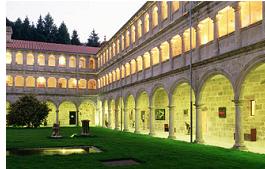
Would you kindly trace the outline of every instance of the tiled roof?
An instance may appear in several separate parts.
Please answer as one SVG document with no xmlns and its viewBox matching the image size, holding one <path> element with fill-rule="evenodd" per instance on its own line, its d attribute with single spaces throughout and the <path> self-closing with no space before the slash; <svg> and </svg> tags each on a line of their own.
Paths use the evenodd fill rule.
<svg viewBox="0 0 265 169">
<path fill-rule="evenodd" d="M 71 53 L 88 54 L 96 54 L 97 52 L 100 48 L 96 47 L 81 46 L 75 45 L 58 44 L 54 43 L 38 42 L 34 41 L 18 40 L 11 40 L 11 41 L 6 43 L 6 47 L 8 48 L 19 49 L 38 50 L 46 51 L 65 52 Z"/>
</svg>

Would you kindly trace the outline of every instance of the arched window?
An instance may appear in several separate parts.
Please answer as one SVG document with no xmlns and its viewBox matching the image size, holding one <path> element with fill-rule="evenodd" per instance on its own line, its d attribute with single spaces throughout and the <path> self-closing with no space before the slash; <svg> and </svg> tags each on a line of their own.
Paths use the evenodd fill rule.
<svg viewBox="0 0 265 169">
<path fill-rule="evenodd" d="M 78 84 L 78 88 L 82 89 L 86 89 L 86 80 L 84 79 L 79 79 Z"/>
<path fill-rule="evenodd" d="M 101 65 L 101 59 L 102 58 L 98 57 L 98 68 L 102 67 L 101 66 L 100 63 Z"/>
<path fill-rule="evenodd" d="M 121 70 L 121 78 L 124 78 L 125 76 L 125 70 L 124 65 L 122 65 Z"/>
<path fill-rule="evenodd" d="M 167 1 L 162 1 L 161 4 L 161 12 L 162 20 L 166 19 L 168 16 L 168 8 Z"/>
<path fill-rule="evenodd" d="M 13 86 L 13 77 L 11 75 L 7 75 L 6 78 L 6 86 Z"/>
<path fill-rule="evenodd" d="M 90 58 L 89 61 L 89 69 L 95 69 L 95 59 L 94 58 Z"/>
<path fill-rule="evenodd" d="M 112 82 L 112 76 L 111 71 L 108 75 L 109 84 L 113 83 Z"/>
<path fill-rule="evenodd" d="M 116 74 L 114 69 L 112 72 L 113 83 L 114 82 L 116 81 Z"/>
<path fill-rule="evenodd" d="M 116 54 L 116 49 L 115 51 L 116 47 L 115 43 L 113 43 L 112 46 L 112 52 L 113 58 Z"/>
<path fill-rule="evenodd" d="M 102 65 L 104 65 L 106 60 L 106 56 L 105 51 L 103 54 Z"/>
<path fill-rule="evenodd" d="M 152 26 L 153 28 L 158 25 L 158 10 L 157 6 L 155 6 L 152 11 Z"/>
<path fill-rule="evenodd" d="M 108 74 L 105 75 L 105 80 L 107 86 L 109 84 L 108 75 Z"/>
<path fill-rule="evenodd" d="M 66 65 L 66 58 L 64 56 L 60 56 L 59 59 L 59 66 L 61 67 L 65 67 Z"/>
<path fill-rule="evenodd" d="M 11 64 L 12 60 L 12 56 L 11 52 L 7 51 L 6 54 L 6 64 Z"/>
<path fill-rule="evenodd" d="M 98 84 L 98 88 L 101 88 L 101 79 L 96 80 L 98 81 L 97 84 Z"/>
<path fill-rule="evenodd" d="M 179 8 L 179 1 L 172 1 L 172 8 L 173 12 L 177 11 Z"/>
<path fill-rule="evenodd" d="M 126 48 L 129 47 L 130 43 L 130 33 L 128 29 L 126 32 Z"/>
<path fill-rule="evenodd" d="M 117 55 L 120 51 L 120 40 L 118 38 L 116 43 L 117 49 Z"/>
<path fill-rule="evenodd" d="M 136 72 L 136 62 L 133 58 L 130 62 L 131 68 L 131 74 L 135 74 Z"/>
<path fill-rule="evenodd" d="M 76 66 L 76 58 L 73 56 L 72 55 L 69 59 L 69 67 L 71 68 L 75 68 Z"/>
<path fill-rule="evenodd" d="M 188 28 L 188 30 L 187 28 L 183 34 L 184 42 L 184 50 L 185 52 L 190 50 L 190 28 Z M 193 50 L 196 46 L 196 33 L 194 28 L 192 26 L 191 30 L 192 28 L 192 48 Z"/>
<path fill-rule="evenodd" d="M 130 64 L 128 63 L 125 64 L 126 73 L 126 77 L 130 75 L 131 73 L 130 68 Z"/>
<path fill-rule="evenodd" d="M 219 11 L 217 15 L 216 15 L 218 26 L 218 37 L 221 37 L 235 31 L 235 16 L 234 9 L 232 7 L 228 6 L 227 7 Z"/>
<path fill-rule="evenodd" d="M 122 39 L 121 46 L 122 50 L 124 50 L 124 35 L 122 35 Z"/>
<path fill-rule="evenodd" d="M 151 65 L 153 65 L 159 64 L 159 49 L 156 47 L 151 50 L 153 64 Z"/>
<path fill-rule="evenodd" d="M 120 69 L 118 67 L 116 70 L 116 79 L 119 80 L 120 80 Z"/>
<path fill-rule="evenodd" d="M 16 64 L 23 64 L 23 54 L 21 52 L 17 52 L 16 55 Z"/>
<path fill-rule="evenodd" d="M 70 78 L 68 81 L 68 88 L 76 88 L 77 86 L 77 80 L 74 78 Z"/>
<path fill-rule="evenodd" d="M 213 40 L 213 33 L 214 35 L 213 28 L 214 30 L 213 25 L 213 21 L 209 18 L 204 19 L 203 21 L 199 22 L 199 26 L 198 24 L 199 29 L 200 43 L 200 45 L 202 45 L 206 44 L 211 41 Z"/>
<path fill-rule="evenodd" d="M 180 55 L 182 52 L 182 41 L 180 36 L 178 35 L 174 36 L 171 40 L 172 54 L 173 57 Z"/>
<path fill-rule="evenodd" d="M 241 28 L 245 27 L 249 25 L 257 22 L 261 20 L 262 20 L 262 1 L 252 1 L 247 2 L 248 1 L 244 2 L 239 2 L 241 18 Z"/>
<path fill-rule="evenodd" d="M 109 61 L 112 57 L 112 48 L 113 47 L 109 46 Z"/>
<path fill-rule="evenodd" d="M 134 43 L 135 41 L 135 26 L 133 24 L 131 27 L 131 42 Z"/>
<path fill-rule="evenodd" d="M 40 88 L 46 87 L 46 79 L 43 77 L 38 77 L 37 80 L 37 87 Z"/>
<path fill-rule="evenodd" d="M 138 40 L 142 35 L 142 22 L 139 18 L 137 25 L 137 32 Z"/>
<path fill-rule="evenodd" d="M 26 87 L 35 87 L 35 78 L 32 76 L 28 76 L 26 79 Z"/>
<path fill-rule="evenodd" d="M 56 60 L 54 55 L 50 55 L 48 58 L 48 66 L 55 66 L 56 64 Z"/>
<path fill-rule="evenodd" d="M 20 76 L 15 76 L 15 86 L 18 87 L 23 87 L 24 85 L 24 77 Z"/>
<path fill-rule="evenodd" d="M 163 62 L 169 59 L 169 45 L 167 41 L 165 42 L 160 45 L 161 51 L 161 62 Z"/>
<path fill-rule="evenodd" d="M 38 57 L 38 65 L 43 66 L 45 65 L 45 56 L 43 54 L 39 54 Z"/>
<path fill-rule="evenodd" d="M 30 65 L 34 65 L 34 55 L 32 53 L 28 53 L 27 56 L 26 61 L 27 63 L 25 64 Z"/>
<path fill-rule="evenodd" d="M 96 89 L 96 81 L 94 79 L 90 79 L 88 82 L 88 89 Z"/>
<path fill-rule="evenodd" d="M 136 60 L 137 62 L 137 67 L 138 73 L 140 70 L 141 72 L 143 68 L 142 61 L 142 57 L 140 56 L 138 56 Z"/>
<path fill-rule="evenodd" d="M 144 33 L 147 33 L 149 30 L 149 14 L 146 13 L 144 19 Z"/>
<path fill-rule="evenodd" d="M 105 76 L 104 75 L 102 79 L 103 83 L 103 87 L 106 86 Z M 88 82 L 88 84 L 89 84 L 89 83 Z"/>
<path fill-rule="evenodd" d="M 107 48 L 106 50 L 106 64 L 108 62 L 109 58 L 109 52 Z"/>
<path fill-rule="evenodd" d="M 58 81 L 58 87 L 61 88 L 66 88 L 67 86 L 67 80 L 64 78 L 59 78 Z"/>
<path fill-rule="evenodd" d="M 144 69 L 151 67 L 150 66 L 150 56 L 149 52 L 147 52 L 143 55 L 144 63 Z"/>
<path fill-rule="evenodd" d="M 56 83 L 57 85 L 56 78 L 54 77 L 49 77 L 47 82 L 48 84 L 48 88 L 56 88 Z"/>
<path fill-rule="evenodd" d="M 86 68 L 86 59 L 84 57 L 80 57 L 79 60 L 79 68 Z"/>
</svg>

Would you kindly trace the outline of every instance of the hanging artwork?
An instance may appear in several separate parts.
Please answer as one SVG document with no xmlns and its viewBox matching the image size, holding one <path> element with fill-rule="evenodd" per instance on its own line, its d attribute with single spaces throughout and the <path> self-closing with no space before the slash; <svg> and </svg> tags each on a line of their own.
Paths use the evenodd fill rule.
<svg viewBox="0 0 265 169">
<path fill-rule="evenodd" d="M 165 109 L 156 109 L 155 112 L 155 120 L 165 120 Z"/>
</svg>

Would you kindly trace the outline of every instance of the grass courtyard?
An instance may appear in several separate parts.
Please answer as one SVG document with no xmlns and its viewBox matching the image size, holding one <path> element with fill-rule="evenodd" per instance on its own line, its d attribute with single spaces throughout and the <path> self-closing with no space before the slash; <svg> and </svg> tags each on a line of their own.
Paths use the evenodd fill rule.
<svg viewBox="0 0 265 169">
<path fill-rule="evenodd" d="M 70 138 L 69 136 L 75 133 L 79 134 L 81 129 L 76 127 L 70 128 L 61 128 L 61 133 L 65 138 L 54 140 L 48 138 L 51 133 L 51 128 L 27 129 L 21 129 L 7 128 L 7 148 L 25 148 L 48 147 L 65 146 L 88 145 L 95 146 L 104 151 L 102 153 L 88 154 L 76 154 L 64 156 L 57 155 L 49 156 L 31 155 L 33 156 L 7 156 L 7 169 L 13 169 L 92 169 L 115 168 L 131 168 L 154 169 L 167 169 L 171 168 L 178 169 L 237 169 L 265 169 L 265 155 L 246 152 L 203 145 L 193 144 L 172 140 L 152 137 L 145 135 L 139 135 L 131 133 L 127 133 L 103 128 L 91 128 L 92 137 L 84 137 Z M 132 166 L 112 167 L 108 167 L 102 164 L 101 160 L 118 159 L 122 158 L 132 158 L 140 161 L 141 164 Z"/>
</svg>

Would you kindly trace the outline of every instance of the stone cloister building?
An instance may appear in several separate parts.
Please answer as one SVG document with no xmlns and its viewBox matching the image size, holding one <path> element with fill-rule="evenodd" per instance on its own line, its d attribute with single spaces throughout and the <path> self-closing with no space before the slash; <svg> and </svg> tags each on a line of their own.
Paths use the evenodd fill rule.
<svg viewBox="0 0 265 169">
<path fill-rule="evenodd" d="M 253 2 L 207 2 L 163 1 L 151 2 L 145 3 L 117 32 L 112 38 L 93 53 L 91 49 L 87 49 L 86 61 L 93 57 L 96 69 L 83 71 L 77 68 L 72 72 L 66 68 L 60 71 L 60 66 L 55 66 L 55 70 L 45 73 L 46 80 L 50 73 L 55 73 L 58 83 L 60 78 L 66 78 L 68 88 L 51 89 L 47 87 L 30 90 L 26 87 L 19 88 L 14 85 L 8 87 L 7 99 L 16 99 L 20 92 L 37 92 L 42 99 L 53 100 L 55 110 L 59 111 L 59 119 L 64 110 L 60 110 L 60 104 L 66 100 L 71 101 L 81 112 L 79 104 L 85 99 L 94 110 L 95 125 L 126 131 L 165 137 L 172 139 L 189 141 L 191 128 L 190 119 L 190 94 L 192 99 L 193 121 L 192 128 L 195 142 L 242 149 L 247 148 L 252 151 L 260 151 L 265 152 L 265 58 L 265 3 L 261 1 Z M 72 89 L 70 79 L 75 77 L 78 81 L 82 77 L 89 85 L 89 79 L 95 80 L 91 86 L 97 85 L 94 91 L 88 88 L 81 90 L 81 85 Z M 13 78 L 18 72 L 12 64 L 7 66 L 7 71 Z M 24 66 L 19 72 L 24 73 L 24 77 L 29 75 Z M 16 56 L 18 49 L 14 49 L 10 52 L 12 57 Z M 190 78 L 190 63 L 192 67 L 192 84 Z M 35 82 L 38 87 L 38 79 L 35 74 Z M 71 109 L 70 102 L 67 106 L 67 111 Z M 43 70 L 39 69 L 33 73 L 37 74 Z M 192 5 L 191 17 L 188 13 Z M 12 50 L 7 44 L 7 51 Z M 75 52 L 77 57 L 82 56 L 77 52 Z M 45 86 L 49 86 L 47 79 Z"/>
</svg>

